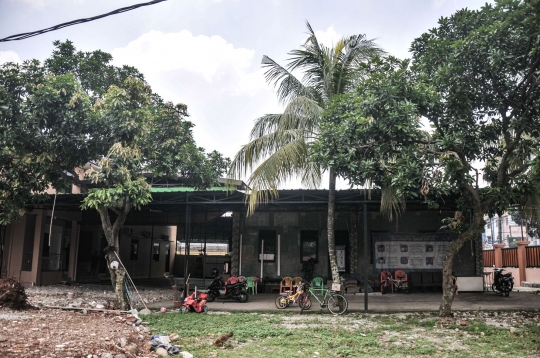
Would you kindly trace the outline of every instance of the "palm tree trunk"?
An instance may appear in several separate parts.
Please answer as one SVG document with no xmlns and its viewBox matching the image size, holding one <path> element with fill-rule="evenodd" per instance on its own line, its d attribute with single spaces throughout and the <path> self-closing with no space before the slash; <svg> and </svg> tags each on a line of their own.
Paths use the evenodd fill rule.
<svg viewBox="0 0 540 358">
<path fill-rule="evenodd" d="M 335 224 L 335 194 L 336 176 L 332 167 L 329 171 L 329 187 L 328 210 L 327 224 L 328 246 L 328 250 L 330 262 L 330 266 L 332 275 L 333 282 L 338 283 L 340 282 L 339 274 L 335 252 L 335 232 L 334 228 Z"/>
</svg>

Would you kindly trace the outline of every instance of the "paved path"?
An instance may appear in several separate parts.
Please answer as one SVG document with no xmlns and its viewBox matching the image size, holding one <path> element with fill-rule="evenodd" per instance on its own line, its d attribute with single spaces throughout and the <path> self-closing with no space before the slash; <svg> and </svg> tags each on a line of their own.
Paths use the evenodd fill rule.
<svg viewBox="0 0 540 358">
<path fill-rule="evenodd" d="M 510 292 L 510 297 L 502 297 L 492 292 L 476 293 L 461 293 L 455 298 L 452 308 L 459 311 L 464 310 L 540 310 L 540 295 L 530 292 Z M 441 293 L 385 294 L 369 294 L 368 301 L 369 312 L 389 312 L 438 311 L 441 300 Z M 274 302 L 277 294 L 250 295 L 248 303 L 241 303 L 231 300 L 218 300 L 207 304 L 210 310 L 229 311 L 262 311 L 277 310 Z M 358 295 L 346 295 L 349 305 L 349 312 L 364 312 L 364 294 Z M 149 303 L 148 308 L 155 309 L 162 307 L 173 308 L 173 301 Z M 311 311 L 319 310 L 319 305 L 314 299 Z M 294 305 L 285 310 L 299 311 L 298 305 Z"/>
</svg>

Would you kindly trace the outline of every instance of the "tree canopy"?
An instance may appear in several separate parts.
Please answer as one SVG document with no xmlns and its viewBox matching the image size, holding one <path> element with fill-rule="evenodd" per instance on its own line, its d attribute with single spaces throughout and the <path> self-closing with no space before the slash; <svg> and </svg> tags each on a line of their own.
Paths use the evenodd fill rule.
<svg viewBox="0 0 540 358">
<path fill-rule="evenodd" d="M 355 94 L 338 98 L 325 114 L 325 127 L 319 144 L 315 146 L 314 155 L 328 166 L 332 166 L 355 184 L 372 183 L 391 192 L 387 202 L 394 208 L 406 197 L 423 197 L 431 203 L 430 195 L 453 193 L 459 195 L 460 214 L 452 227 L 460 229 L 448 248 L 443 266 L 444 278 L 444 291 L 440 314 L 449 315 L 452 301 L 451 276 L 453 257 L 464 244 L 478 237 L 483 229 L 485 213 L 500 213 L 515 204 L 524 202 L 538 196 L 539 171 L 540 89 L 540 10 L 538 1 L 520 1 L 504 0 L 475 11 L 464 9 L 447 18 L 441 18 L 437 27 L 425 33 L 411 44 L 412 63 L 378 59 L 367 66 L 364 81 Z M 421 117 L 430 123 L 430 128 L 420 128 Z"/>
<path fill-rule="evenodd" d="M 143 182 L 143 172 L 152 172 L 154 176 L 180 177 L 199 189 L 211 186 L 227 166 L 227 161 L 217 152 L 205 154 L 203 149 L 196 146 L 191 131 L 193 124 L 187 120 L 187 106 L 165 102 L 145 84 L 143 75 L 134 68 L 126 66 L 120 68 L 110 65 L 111 55 L 101 51 L 85 52 L 77 51 L 71 42 L 57 42 L 52 55 L 41 64 L 35 60 L 20 64 L 8 63 L 0 67 L 1 154 L 0 197 L 3 210 L 0 214 L 0 222 L 7 223 L 17 218 L 25 204 L 37 198 L 50 185 L 60 191 L 69 190 L 71 183 L 82 185 L 74 168 L 93 165 L 92 180 L 103 189 L 131 183 Z M 90 196 L 86 200 L 89 207 Z"/>
<path fill-rule="evenodd" d="M 5 224 L 17 219 L 21 215 L 26 204 L 41 197 L 44 190 L 52 185 L 57 192 L 68 191 L 72 184 L 79 185 L 86 194 L 81 208 L 98 210 L 107 244 L 107 258 L 109 262 L 118 260 L 119 232 L 131 210 L 140 208 L 151 201 L 150 187 L 145 175 L 151 172 L 153 176 L 181 179 L 188 185 L 203 189 L 213 184 L 226 171 L 229 161 L 216 152 L 205 154 L 204 149 L 196 146 L 192 133 L 193 124 L 187 120 L 187 105 L 166 102 L 153 92 L 140 73 L 132 67 L 118 68 L 110 65 L 111 55 L 98 51 L 84 53 L 76 50 L 72 42 L 55 42 L 56 47 L 51 57 L 42 64 L 35 60 L 26 62 L 21 65 L 10 63 L 0 66 L 0 127 L 2 131 L 0 142 L 0 222 Z M 109 270 L 121 308 L 127 308 L 123 280 L 125 268 Z M 88 185 L 79 179 L 77 168 L 83 168 L 92 185 Z"/>
</svg>

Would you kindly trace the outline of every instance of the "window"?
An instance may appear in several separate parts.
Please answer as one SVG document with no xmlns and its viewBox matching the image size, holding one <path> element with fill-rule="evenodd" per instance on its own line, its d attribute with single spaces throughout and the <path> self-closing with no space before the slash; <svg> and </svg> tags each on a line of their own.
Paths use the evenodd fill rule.
<svg viewBox="0 0 540 358">
<path fill-rule="evenodd" d="M 165 266 L 165 272 L 169 272 L 170 270 L 170 251 L 171 253 L 170 245 L 168 242 L 166 245 L 166 249 Z"/>
<path fill-rule="evenodd" d="M 258 254 L 257 252 L 258 257 L 258 261 L 261 261 L 262 256 L 261 255 L 262 243 L 264 239 L 264 251 L 263 249 L 264 257 L 264 261 L 275 261 L 276 251 L 276 230 L 259 230 L 259 241 Z"/>
<path fill-rule="evenodd" d="M 318 230 L 304 230 L 300 232 L 300 262 L 302 263 L 307 261 L 312 258 L 318 263 Z"/>
<path fill-rule="evenodd" d="M 159 242 L 155 242 L 154 244 L 153 242 L 153 261 L 159 261 L 160 257 L 160 244 Z"/>
<path fill-rule="evenodd" d="M 138 259 L 139 240 L 137 239 L 133 239 L 131 240 L 130 255 L 130 260 L 133 261 L 137 261 Z"/>
</svg>

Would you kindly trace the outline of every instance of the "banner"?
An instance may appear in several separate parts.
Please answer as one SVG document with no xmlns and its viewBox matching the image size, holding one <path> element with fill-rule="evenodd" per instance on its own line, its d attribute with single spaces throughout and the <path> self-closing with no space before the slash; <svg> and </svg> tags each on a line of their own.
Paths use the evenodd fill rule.
<svg viewBox="0 0 540 358">
<path fill-rule="evenodd" d="M 438 270 L 442 269 L 442 264 L 450 238 L 449 234 L 441 233 L 418 234 L 414 233 L 407 234 L 403 233 L 372 233 L 374 272 L 379 272 L 385 270 L 392 270 L 401 269 L 409 271 L 432 270 Z"/>
</svg>

